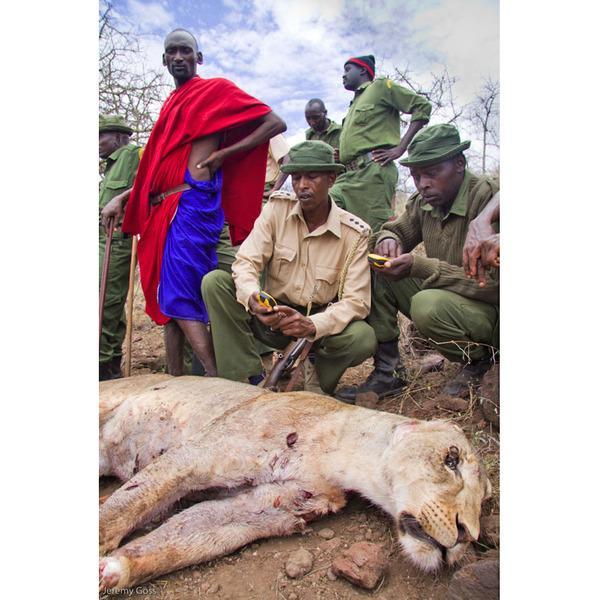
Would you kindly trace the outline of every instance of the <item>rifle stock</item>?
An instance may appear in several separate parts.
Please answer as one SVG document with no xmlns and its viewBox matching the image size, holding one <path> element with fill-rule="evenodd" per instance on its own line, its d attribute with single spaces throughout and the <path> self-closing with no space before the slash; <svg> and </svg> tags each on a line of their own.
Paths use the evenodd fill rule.
<svg viewBox="0 0 600 600">
<path fill-rule="evenodd" d="M 305 351 L 307 344 L 312 347 L 312 342 L 310 342 L 305 338 L 300 338 L 295 341 L 291 342 L 272 368 L 264 384 L 264 389 L 268 389 L 275 392 L 277 384 L 283 375 L 291 369 L 298 358 Z"/>
</svg>

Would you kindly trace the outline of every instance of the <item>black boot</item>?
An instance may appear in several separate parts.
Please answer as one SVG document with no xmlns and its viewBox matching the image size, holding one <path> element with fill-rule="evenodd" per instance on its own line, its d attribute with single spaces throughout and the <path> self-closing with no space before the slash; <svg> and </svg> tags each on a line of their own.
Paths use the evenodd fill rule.
<svg viewBox="0 0 600 600">
<path fill-rule="evenodd" d="M 99 381 L 111 380 L 123 377 L 120 366 L 121 362 L 121 356 L 117 357 L 113 357 L 110 361 L 106 362 L 99 363 Z"/>
<path fill-rule="evenodd" d="M 124 377 L 122 372 L 121 367 L 122 356 L 113 356 L 110 362 L 110 368 L 112 376 L 111 379 L 115 379 Z"/>
<path fill-rule="evenodd" d="M 461 372 L 442 389 L 442 394 L 455 397 L 466 397 L 469 395 L 470 387 L 479 385 L 483 376 L 489 369 L 493 365 L 488 357 L 473 361 L 465 365 Z"/>
<path fill-rule="evenodd" d="M 400 356 L 397 339 L 391 341 L 378 344 L 374 358 L 374 369 L 369 375 L 366 381 L 358 386 L 351 386 L 342 388 L 335 393 L 335 397 L 347 403 L 355 403 L 357 394 L 371 392 L 377 394 L 379 401 L 383 398 L 400 392 L 406 384 L 404 376 L 400 374 L 402 370 L 402 366 L 400 362 Z"/>
<path fill-rule="evenodd" d="M 99 363 L 99 381 L 104 381 L 112 379 L 112 371 L 111 367 L 110 362 L 106 362 L 102 363 Z"/>
</svg>

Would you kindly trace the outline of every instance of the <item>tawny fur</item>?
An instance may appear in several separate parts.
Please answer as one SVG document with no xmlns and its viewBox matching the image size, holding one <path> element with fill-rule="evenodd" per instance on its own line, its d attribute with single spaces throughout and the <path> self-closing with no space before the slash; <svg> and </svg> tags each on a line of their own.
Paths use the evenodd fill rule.
<svg viewBox="0 0 600 600">
<path fill-rule="evenodd" d="M 447 562 L 457 562 L 469 543 L 464 541 L 465 530 L 471 540 L 478 538 L 480 509 L 483 498 L 490 493 L 490 483 L 468 441 L 457 426 L 443 421 L 426 422 L 344 404 L 324 396 L 303 392 L 274 394 L 249 385 L 213 378 L 152 375 L 100 383 L 100 475 L 114 475 L 125 482 L 100 508 L 100 540 L 102 557 L 100 567 L 101 590 L 129 587 L 180 568 L 219 557 L 257 539 L 301 531 L 307 521 L 344 507 L 346 490 L 355 490 L 388 512 L 396 521 L 399 540 L 410 559 L 426 571 L 438 568 L 443 560 L 439 545 L 448 549 Z M 220 491 L 216 499 L 205 500 L 169 518 L 159 528 L 122 546 L 125 537 L 185 497 L 216 488 Z M 402 526 L 401 514 L 413 515 L 429 541 L 423 541 Z M 460 463 L 455 471 L 443 463 L 450 446 L 460 449 Z"/>
</svg>

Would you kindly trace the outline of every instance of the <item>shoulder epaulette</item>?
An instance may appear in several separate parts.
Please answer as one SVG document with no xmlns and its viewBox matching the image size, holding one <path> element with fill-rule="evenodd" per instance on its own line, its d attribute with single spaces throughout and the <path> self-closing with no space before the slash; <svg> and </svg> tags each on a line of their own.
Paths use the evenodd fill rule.
<svg viewBox="0 0 600 600">
<path fill-rule="evenodd" d="M 350 213 L 346 213 L 341 215 L 341 223 L 346 225 L 355 230 L 361 234 L 369 235 L 371 232 L 369 225 L 364 221 L 358 217 Z"/>
<path fill-rule="evenodd" d="M 279 190 L 272 192 L 269 196 L 269 201 L 274 200 L 278 200 L 297 201 L 295 194 L 289 192 L 284 190 Z"/>
</svg>

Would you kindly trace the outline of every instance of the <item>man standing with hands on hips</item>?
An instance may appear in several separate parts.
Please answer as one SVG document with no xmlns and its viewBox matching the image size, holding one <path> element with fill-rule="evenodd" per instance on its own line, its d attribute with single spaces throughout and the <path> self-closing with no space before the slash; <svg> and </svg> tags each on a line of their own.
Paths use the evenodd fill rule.
<svg viewBox="0 0 600 600">
<path fill-rule="evenodd" d="M 339 177 L 331 191 L 331 196 L 339 206 L 363 219 L 376 233 L 393 215 L 392 205 L 399 173 L 393 161 L 403 155 L 414 136 L 429 120 L 431 105 L 426 99 L 395 83 L 389 78 L 375 78 L 375 58 L 371 55 L 351 58 L 344 64 L 343 86 L 355 94 L 342 125 L 339 146 L 339 161 L 346 166 L 346 172 Z M 411 122 L 404 136 L 400 138 L 400 113 L 411 114 Z"/>
</svg>

